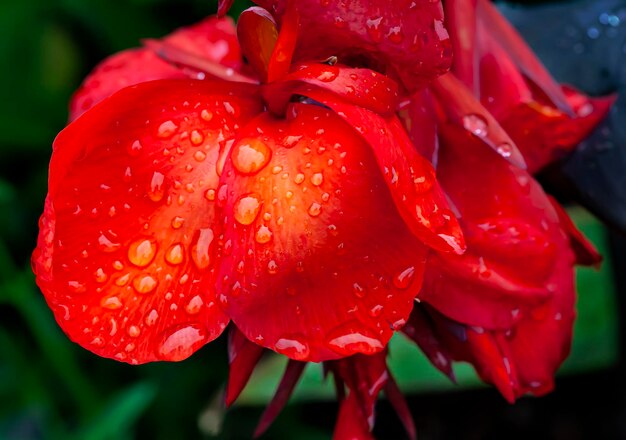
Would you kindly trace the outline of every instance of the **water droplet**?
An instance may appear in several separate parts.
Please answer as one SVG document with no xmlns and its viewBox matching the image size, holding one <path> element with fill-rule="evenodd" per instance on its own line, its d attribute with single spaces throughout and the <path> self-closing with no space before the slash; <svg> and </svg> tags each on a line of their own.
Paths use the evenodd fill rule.
<svg viewBox="0 0 626 440">
<path fill-rule="evenodd" d="M 153 308 L 148 314 L 145 319 L 145 322 L 147 326 L 153 326 L 156 322 L 159 316 L 157 311 Z"/>
<path fill-rule="evenodd" d="M 381 39 L 381 34 L 380 25 L 382 21 L 383 17 L 377 17 L 366 20 L 366 28 L 369 35 L 371 39 L 375 42 L 379 42 Z"/>
<path fill-rule="evenodd" d="M 305 179 L 305 178 L 304 174 L 300 173 L 299 173 L 295 176 L 294 181 L 297 184 L 301 184 Z"/>
<path fill-rule="evenodd" d="M 148 196 L 152 201 L 157 202 L 162 199 L 164 194 L 164 190 L 163 185 L 165 176 L 159 172 L 154 172 L 151 181 L 148 192 Z"/>
<path fill-rule="evenodd" d="M 117 296 L 112 296 L 114 297 L 109 297 L 102 300 L 100 305 L 104 308 L 111 310 L 116 310 L 122 307 L 122 303 L 120 300 Z"/>
<path fill-rule="evenodd" d="M 311 183 L 315 186 L 320 186 L 323 182 L 323 175 L 320 171 L 319 173 L 314 173 L 311 177 Z"/>
<path fill-rule="evenodd" d="M 302 135 L 295 136 L 291 135 L 284 138 L 283 145 L 287 148 L 292 148 L 302 139 Z"/>
<path fill-rule="evenodd" d="M 361 353 L 370 355 L 380 351 L 383 347 L 382 342 L 377 338 L 373 332 L 362 328 L 364 326 L 357 322 L 352 322 L 344 325 L 329 334 L 327 345 L 334 351 L 345 356 L 357 353 Z"/>
<path fill-rule="evenodd" d="M 302 340 L 303 338 L 295 336 L 279 338 L 274 345 L 274 349 L 278 352 L 292 359 L 302 361 L 306 360 L 310 353 L 310 349 L 307 343 Z"/>
<path fill-rule="evenodd" d="M 387 37 L 391 42 L 395 44 L 399 44 L 403 41 L 404 37 L 404 34 L 402 33 L 401 26 L 395 26 L 390 28 Z"/>
<path fill-rule="evenodd" d="M 355 282 L 353 285 L 353 291 L 356 297 L 357 296 L 359 298 L 364 298 L 366 294 L 366 290 L 359 284 Z"/>
<path fill-rule="evenodd" d="M 250 175 L 258 172 L 267 165 L 271 158 L 272 152 L 270 148 L 264 143 L 257 139 L 251 138 L 246 138 L 237 143 L 237 144 L 232 151 L 231 156 L 235 169 L 241 173 Z"/>
<path fill-rule="evenodd" d="M 201 118 L 205 121 L 211 121 L 213 117 L 213 113 L 205 109 L 204 108 L 201 112 Z"/>
<path fill-rule="evenodd" d="M 180 264 L 183 260 L 184 251 L 183 250 L 183 246 L 180 244 L 173 244 L 167 251 L 165 256 L 165 260 L 169 263 L 173 265 Z"/>
<path fill-rule="evenodd" d="M 202 299 L 199 295 L 195 295 L 189 302 L 186 306 L 185 309 L 186 313 L 191 314 L 189 315 L 194 315 L 199 313 L 204 303 Z"/>
<path fill-rule="evenodd" d="M 498 145 L 496 149 L 497 153 L 506 158 L 510 157 L 512 154 L 512 150 L 513 150 L 511 145 L 507 143 L 503 143 L 499 145 Z"/>
<path fill-rule="evenodd" d="M 142 144 L 139 140 L 135 140 L 132 144 L 129 145 L 128 149 L 128 153 L 132 156 L 136 156 L 140 153 L 143 148 Z"/>
<path fill-rule="evenodd" d="M 190 139 L 192 144 L 197 146 L 201 144 L 204 140 L 204 137 L 202 133 L 197 130 L 193 130 L 190 136 Z"/>
<path fill-rule="evenodd" d="M 248 194 L 240 197 L 236 202 L 234 208 L 234 217 L 237 222 L 243 225 L 251 225 L 257 217 L 261 207 L 262 203 L 260 196 L 253 194 Z"/>
<path fill-rule="evenodd" d="M 200 269 L 205 269 L 211 264 L 211 245 L 214 239 L 214 233 L 212 229 L 208 228 L 204 228 L 199 230 L 199 236 L 197 242 L 192 246 L 191 253 L 192 259 L 197 267 Z"/>
<path fill-rule="evenodd" d="M 393 282 L 394 286 L 398 289 L 407 289 L 411 284 L 414 278 L 415 274 L 415 267 L 411 266 L 399 273 L 394 277 Z"/>
<path fill-rule="evenodd" d="M 482 116 L 474 114 L 463 116 L 462 121 L 464 128 L 479 137 L 483 137 L 487 135 L 488 131 L 488 125 L 486 120 Z"/>
<path fill-rule="evenodd" d="M 115 284 L 120 287 L 125 286 L 128 282 L 130 278 L 130 273 L 128 273 L 116 279 Z"/>
<path fill-rule="evenodd" d="M 278 271 L 278 267 L 277 263 L 273 260 L 270 260 L 267 266 L 267 270 L 269 274 L 276 274 Z"/>
<path fill-rule="evenodd" d="M 108 277 L 107 275 L 102 268 L 98 268 L 95 273 L 95 278 L 98 283 L 103 283 L 107 281 Z"/>
<path fill-rule="evenodd" d="M 339 72 L 338 68 L 330 66 L 320 73 L 317 77 L 317 79 L 323 82 L 330 82 L 336 79 L 339 73 Z"/>
<path fill-rule="evenodd" d="M 165 139 L 169 138 L 175 134 L 178 129 L 178 127 L 173 121 L 169 120 L 165 122 L 164 122 L 160 125 L 158 129 L 157 136 L 160 138 Z"/>
<path fill-rule="evenodd" d="M 271 240 L 272 236 L 272 232 L 271 231 L 267 226 L 263 225 L 261 225 L 257 231 L 256 234 L 255 238 L 258 243 L 263 244 L 267 243 Z"/>
<path fill-rule="evenodd" d="M 104 346 L 104 340 L 100 337 L 94 337 L 90 343 L 90 344 L 97 347 L 101 347 Z"/>
<path fill-rule="evenodd" d="M 146 294 L 152 292 L 156 287 L 158 283 L 156 279 L 149 275 L 140 275 L 133 280 L 133 286 L 138 293 Z"/>
<path fill-rule="evenodd" d="M 139 267 L 144 267 L 148 265 L 153 259 L 156 253 L 157 247 L 156 243 L 150 239 L 141 239 L 134 242 L 129 246 L 128 251 L 128 258 L 131 263 Z"/>
<path fill-rule="evenodd" d="M 192 324 L 180 327 L 176 327 L 164 333 L 164 337 L 158 348 L 158 356 L 162 359 L 168 361 L 180 361 L 187 358 L 203 345 L 207 339 L 207 333 L 205 328 L 197 324 Z"/>
<path fill-rule="evenodd" d="M 318 216 L 321 212 L 321 206 L 319 203 L 315 202 L 313 202 L 310 206 L 308 210 L 308 214 L 313 217 L 314 217 Z"/>
<path fill-rule="evenodd" d="M 205 160 L 207 156 L 205 155 L 207 154 L 202 151 L 196 151 L 193 156 L 194 158 L 197 162 L 201 162 Z"/>
<path fill-rule="evenodd" d="M 139 336 L 141 332 L 141 331 L 139 327 L 134 325 L 130 325 L 127 331 L 127 332 L 129 336 L 135 338 Z"/>
<path fill-rule="evenodd" d="M 171 222 L 171 225 L 173 229 L 178 229 L 182 227 L 184 223 L 185 219 L 181 217 L 177 216 L 173 218 Z"/>
<path fill-rule="evenodd" d="M 216 192 L 215 189 L 208 189 L 205 194 L 205 198 L 210 201 L 214 201 L 216 196 Z"/>
<path fill-rule="evenodd" d="M 382 313 L 384 309 L 385 308 L 381 305 L 375 305 L 369 310 L 369 314 L 372 318 L 376 318 L 380 316 Z"/>
<path fill-rule="evenodd" d="M 121 247 L 121 244 L 113 241 L 103 234 L 101 234 L 98 238 L 98 244 L 100 249 L 105 252 L 113 252 L 117 250 Z"/>
</svg>

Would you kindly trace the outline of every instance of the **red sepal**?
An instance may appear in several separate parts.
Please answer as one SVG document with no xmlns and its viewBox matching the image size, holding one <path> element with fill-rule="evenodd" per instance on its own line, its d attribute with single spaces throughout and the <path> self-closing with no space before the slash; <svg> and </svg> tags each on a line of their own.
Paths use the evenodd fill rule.
<svg viewBox="0 0 626 440">
<path fill-rule="evenodd" d="M 233 324 L 229 332 L 228 345 L 229 371 L 229 375 L 225 393 L 225 406 L 230 407 L 238 397 L 246 385 L 256 365 L 260 359 L 263 353 L 263 348 L 247 339 Z"/>
</svg>

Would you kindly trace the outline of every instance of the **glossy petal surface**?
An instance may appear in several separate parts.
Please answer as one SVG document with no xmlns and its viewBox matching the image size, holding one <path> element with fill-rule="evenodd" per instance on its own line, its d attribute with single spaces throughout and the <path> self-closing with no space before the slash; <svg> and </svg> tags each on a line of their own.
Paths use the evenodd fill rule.
<svg viewBox="0 0 626 440">
<path fill-rule="evenodd" d="M 102 100 L 125 87 L 151 80 L 185 78 L 191 76 L 192 72 L 180 69 L 166 62 L 150 49 L 140 48 L 123 51 L 114 55 L 101 62 L 87 78 L 75 93 L 70 104 L 70 122 Z M 233 69 L 238 69 L 242 67 L 241 55 L 236 38 L 234 25 L 230 18 L 219 19 L 210 17 L 194 25 L 180 29 L 165 37 L 162 42 L 204 59 L 212 61 Z"/>
<path fill-rule="evenodd" d="M 294 58 L 302 60 L 323 60 L 331 56 L 338 56 L 342 63 L 368 66 L 402 80 L 405 87 L 414 90 L 422 86 L 435 77 L 447 71 L 450 67 L 452 52 L 448 34 L 443 24 L 443 11 L 440 1 L 422 1 L 398 0 L 391 2 L 384 0 L 367 1 L 359 0 L 298 0 L 297 5 L 301 26 L 301 35 L 315 35 L 315 38 L 300 38 Z M 280 23 L 288 0 L 257 0 L 256 3 L 271 11 Z"/>
<path fill-rule="evenodd" d="M 228 346 L 229 368 L 229 375 L 225 395 L 225 403 L 227 407 L 232 405 L 246 385 L 255 367 L 262 355 L 263 351 L 262 347 L 250 341 L 233 325 L 229 333 Z"/>
<path fill-rule="evenodd" d="M 438 253 L 431 256 L 427 267 L 425 286 L 419 297 L 446 315 L 465 324 L 490 328 L 508 328 L 524 316 L 526 311 L 546 301 L 557 291 L 564 291 L 573 296 L 573 255 L 556 211 L 539 185 L 527 172 L 509 164 L 501 158 L 493 154 L 477 139 L 455 127 L 449 126 L 442 130 L 444 143 L 441 149 L 438 176 L 443 187 L 461 213 L 461 222 L 468 245 L 467 253 L 462 256 Z M 463 154 L 471 142 L 479 143 L 470 154 Z"/>
<path fill-rule="evenodd" d="M 225 197 L 223 258 L 217 281 L 220 299 L 228 313 L 247 337 L 264 346 L 298 360 L 320 361 L 360 353 L 373 353 L 381 351 L 392 334 L 391 328 L 403 325 L 412 307 L 413 299 L 421 284 L 425 247 L 413 237 L 396 211 L 370 149 L 355 132 L 331 111 L 315 105 L 297 104 L 289 111 L 287 121 L 263 115 L 242 128 L 222 175 L 220 193 Z"/>
<path fill-rule="evenodd" d="M 232 141 L 236 127 L 260 111 L 253 88 L 206 81 L 180 80 L 162 80 L 143 84 L 121 91 L 69 126 L 56 139 L 50 167 L 49 192 L 37 248 L 33 260 L 38 282 L 58 322 L 71 339 L 99 355 L 133 363 L 141 363 L 156 360 L 182 360 L 220 334 L 228 321 L 215 299 L 211 279 L 214 266 L 214 249 L 218 234 L 213 195 L 218 183 L 216 164 L 220 150 Z"/>
</svg>

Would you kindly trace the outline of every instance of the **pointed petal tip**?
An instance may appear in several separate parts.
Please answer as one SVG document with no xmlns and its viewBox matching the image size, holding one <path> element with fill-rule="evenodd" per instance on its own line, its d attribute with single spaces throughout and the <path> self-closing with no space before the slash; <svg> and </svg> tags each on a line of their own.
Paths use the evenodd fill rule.
<svg viewBox="0 0 626 440">
<path fill-rule="evenodd" d="M 218 0 L 218 5 L 217 16 L 221 18 L 225 16 L 228 12 L 232 6 L 234 2 L 234 0 Z"/>
</svg>

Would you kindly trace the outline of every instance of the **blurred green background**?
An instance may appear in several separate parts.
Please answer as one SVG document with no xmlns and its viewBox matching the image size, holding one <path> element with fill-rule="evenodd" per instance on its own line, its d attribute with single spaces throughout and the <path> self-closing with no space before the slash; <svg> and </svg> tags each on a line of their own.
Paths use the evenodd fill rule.
<svg viewBox="0 0 626 440">
<path fill-rule="evenodd" d="M 250 438 L 264 403 L 271 397 L 285 362 L 282 357 L 266 356 L 237 406 L 226 412 L 221 405 L 221 394 L 228 371 L 224 337 L 209 345 L 185 362 L 134 367 L 99 358 L 71 343 L 57 326 L 33 280 L 29 260 L 37 235 L 37 220 L 42 209 L 52 140 L 66 123 L 68 98 L 91 68 L 105 56 L 137 44 L 141 38 L 162 36 L 178 26 L 189 24 L 217 10 L 215 0 L 26 0 L 0 2 L 0 57 L 4 66 L 0 71 L 0 321 L 0 439 L 111 439 Z M 577 411 L 586 411 L 586 392 L 596 403 L 590 414 L 604 413 L 613 433 L 622 400 L 619 387 L 606 391 L 619 376 L 618 327 L 613 270 L 605 229 L 587 213 L 577 208 L 572 212 L 577 222 L 608 257 L 600 272 L 589 269 L 579 271 L 580 309 L 572 355 L 564 367 L 556 393 L 544 399 L 524 399 L 512 408 L 494 390 L 481 387 L 470 367 L 461 365 L 456 369 L 460 385 L 454 386 L 428 363 L 418 350 L 399 337 L 392 342 L 392 371 L 407 394 L 423 438 L 480 438 L 531 434 L 544 425 L 556 437 L 569 431 L 583 433 L 604 419 L 579 419 Z M 319 365 L 310 365 L 290 405 L 265 438 L 329 439 L 337 409 L 329 384 L 323 384 Z M 381 401 L 377 432 L 380 438 L 400 438 L 403 434 L 387 404 Z M 239 1 L 231 11 L 235 15 L 248 4 Z M 562 415 L 546 421 L 544 413 L 552 411 Z M 583 402 L 578 409 L 574 404 L 576 396 Z M 583 430 L 576 431 L 576 422 L 584 423 Z M 610 400 L 598 403 L 599 396 Z"/>
</svg>

